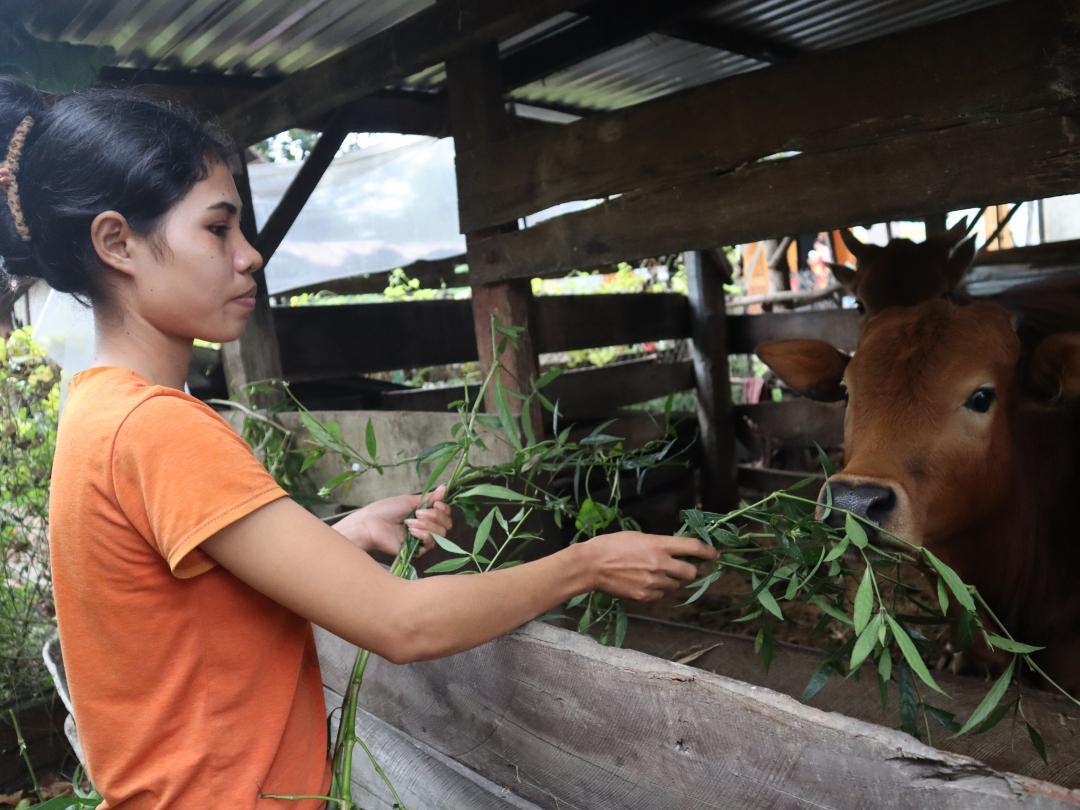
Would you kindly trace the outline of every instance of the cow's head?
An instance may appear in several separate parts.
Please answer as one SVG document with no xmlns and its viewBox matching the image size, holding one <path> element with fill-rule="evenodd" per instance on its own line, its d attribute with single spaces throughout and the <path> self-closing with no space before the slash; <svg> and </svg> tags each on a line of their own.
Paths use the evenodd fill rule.
<svg viewBox="0 0 1080 810">
<path fill-rule="evenodd" d="M 845 228 L 841 230 L 842 239 L 857 261 L 857 269 L 839 264 L 828 264 L 834 277 L 857 300 L 866 317 L 872 317 L 890 306 L 910 306 L 926 301 L 944 297 L 954 290 L 975 258 L 975 238 L 963 239 L 966 229 L 966 221 L 962 221 L 942 236 L 929 238 L 920 244 L 906 239 L 894 239 L 884 246 L 863 243 Z"/>
<path fill-rule="evenodd" d="M 845 465 L 827 481 L 834 504 L 863 515 L 912 542 L 933 545 L 992 516 L 1014 487 L 1012 416 L 1018 406 L 1038 407 L 1080 396 L 1080 334 L 1057 335 L 1042 342 L 1020 368 L 1020 346 L 1008 314 L 998 306 L 982 303 L 961 307 L 938 299 L 912 308 L 890 308 L 865 324 L 855 354 L 850 358 L 822 340 L 783 340 L 761 344 L 757 353 L 794 391 L 824 401 L 848 398 L 844 424 Z"/>
</svg>

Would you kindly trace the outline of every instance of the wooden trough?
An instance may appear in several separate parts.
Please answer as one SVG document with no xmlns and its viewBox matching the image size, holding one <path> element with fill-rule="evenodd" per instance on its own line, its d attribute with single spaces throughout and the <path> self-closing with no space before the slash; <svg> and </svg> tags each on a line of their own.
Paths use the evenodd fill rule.
<svg viewBox="0 0 1080 810">
<path fill-rule="evenodd" d="M 536 622 L 488 644 L 443 660 L 398 667 L 373 657 L 365 678 L 357 730 L 410 808 L 562 808 L 637 810 L 692 808 L 911 808 L 1056 808 L 1080 806 L 1080 791 L 995 769 L 973 758 L 930 747 L 901 732 L 806 705 L 779 692 L 632 650 L 604 647 L 577 633 Z M 356 648 L 322 630 L 317 639 L 329 706 L 340 702 Z M 392 807 L 378 777 L 362 759 L 355 793 L 366 808 Z M 1060 751 L 1062 773 L 1076 783 L 1076 758 Z M 734 644 L 731 659 L 745 662 L 745 651 Z M 1071 712 L 1065 720 L 1074 734 L 1078 718 Z"/>
</svg>

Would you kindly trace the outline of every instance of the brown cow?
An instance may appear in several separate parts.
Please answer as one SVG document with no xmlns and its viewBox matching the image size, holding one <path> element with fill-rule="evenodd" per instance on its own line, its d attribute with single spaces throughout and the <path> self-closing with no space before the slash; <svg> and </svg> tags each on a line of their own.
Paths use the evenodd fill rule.
<svg viewBox="0 0 1080 810">
<path fill-rule="evenodd" d="M 971 265 L 975 255 L 975 238 L 963 239 L 968 226 L 965 219 L 941 236 L 929 238 L 920 244 L 906 239 L 894 239 L 884 246 L 862 243 L 847 228 L 840 231 L 844 243 L 857 259 L 857 270 L 834 262 L 828 265 L 837 281 L 857 300 L 861 312 L 870 318 L 890 306 L 909 306 L 948 295 L 955 289 Z"/>
<path fill-rule="evenodd" d="M 1016 638 L 1049 646 L 1043 665 L 1067 690 L 1080 695 L 1080 590 L 1074 581 L 1080 568 L 1080 332 L 1050 336 L 1024 357 L 1007 311 L 988 302 L 959 306 L 938 299 L 913 307 L 888 309 L 865 324 L 853 358 L 818 340 L 782 340 L 760 345 L 758 355 L 794 390 L 820 400 L 848 399 L 844 423 L 845 465 L 829 482 L 834 503 L 873 520 L 887 530 L 932 550 L 978 590 Z"/>
</svg>

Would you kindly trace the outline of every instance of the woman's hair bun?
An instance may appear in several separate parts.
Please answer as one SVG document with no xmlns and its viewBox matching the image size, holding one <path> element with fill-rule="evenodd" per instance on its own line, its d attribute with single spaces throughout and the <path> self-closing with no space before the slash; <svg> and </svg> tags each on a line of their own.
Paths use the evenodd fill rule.
<svg viewBox="0 0 1080 810">
<path fill-rule="evenodd" d="M 44 125 L 47 112 L 47 100 L 42 94 L 22 83 L 0 75 L 0 164 L 4 164 L 14 135 L 22 122 L 29 116 L 33 122 L 22 146 L 24 155 L 37 133 Z M 31 246 L 18 232 L 5 188 L 0 186 L 0 269 L 13 276 L 47 277 L 47 269 L 34 262 Z"/>
</svg>

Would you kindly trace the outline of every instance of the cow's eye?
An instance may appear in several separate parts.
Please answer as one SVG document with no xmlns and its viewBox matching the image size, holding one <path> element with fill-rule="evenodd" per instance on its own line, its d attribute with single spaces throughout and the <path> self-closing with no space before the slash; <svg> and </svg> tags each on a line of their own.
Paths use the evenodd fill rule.
<svg viewBox="0 0 1080 810">
<path fill-rule="evenodd" d="M 971 394 L 965 403 L 965 407 L 977 413 L 985 413 L 989 411 L 996 397 L 996 393 L 993 387 L 981 387 Z"/>
<path fill-rule="evenodd" d="M 861 301 L 856 300 L 856 309 L 860 315 L 865 314 L 865 307 Z"/>
<path fill-rule="evenodd" d="M 846 403 L 849 399 L 849 392 L 846 384 L 842 382 L 839 384 L 840 396 Z"/>
</svg>

